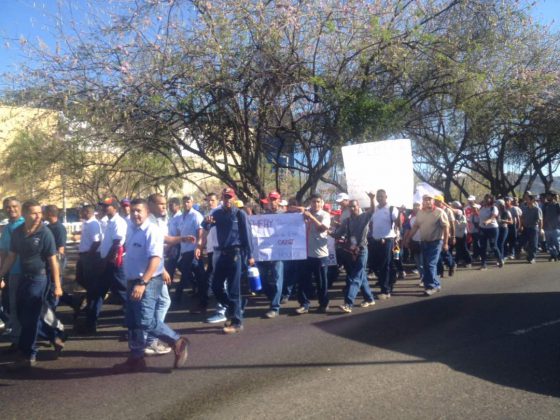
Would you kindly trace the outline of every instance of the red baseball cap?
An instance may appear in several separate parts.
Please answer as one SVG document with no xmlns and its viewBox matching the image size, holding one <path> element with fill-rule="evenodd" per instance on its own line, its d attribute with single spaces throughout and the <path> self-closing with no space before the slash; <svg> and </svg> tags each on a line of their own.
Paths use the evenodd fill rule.
<svg viewBox="0 0 560 420">
<path fill-rule="evenodd" d="M 234 198 L 236 195 L 235 191 L 231 188 L 227 187 L 225 188 L 224 188 L 222 192 L 222 196 L 232 198 Z"/>
<path fill-rule="evenodd" d="M 277 191 L 273 191 L 269 193 L 268 196 L 269 199 L 278 199 L 278 201 L 281 197 L 280 193 L 277 192 Z"/>
</svg>

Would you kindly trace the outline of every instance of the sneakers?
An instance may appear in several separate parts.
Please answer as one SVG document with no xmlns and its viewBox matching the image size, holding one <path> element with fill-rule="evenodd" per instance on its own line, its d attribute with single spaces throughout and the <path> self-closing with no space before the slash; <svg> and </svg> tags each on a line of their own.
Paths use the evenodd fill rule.
<svg viewBox="0 0 560 420">
<path fill-rule="evenodd" d="M 361 308 L 365 308 L 375 305 L 375 301 L 363 301 L 360 305 Z"/>
<path fill-rule="evenodd" d="M 265 317 L 269 319 L 275 318 L 279 316 L 279 312 L 275 310 L 268 310 L 270 311 L 266 312 Z"/>
<path fill-rule="evenodd" d="M 188 355 L 188 345 L 189 343 L 186 337 L 180 337 L 175 343 L 174 347 L 175 357 L 174 364 L 174 368 L 178 368 L 183 366 L 186 362 Z"/>
<path fill-rule="evenodd" d="M 531 264 L 535 264 L 536 262 L 536 261 L 534 258 L 528 261 L 530 265 Z"/>
<path fill-rule="evenodd" d="M 30 359 L 22 358 L 20 359 L 7 366 L 6 369 L 11 372 L 16 372 L 20 371 L 27 370 L 37 365 L 37 362 L 35 357 L 28 358 Z"/>
<path fill-rule="evenodd" d="M 344 305 L 339 305 L 339 308 L 345 313 L 351 313 L 352 311 L 352 307 L 346 304 L 342 304 Z"/>
<path fill-rule="evenodd" d="M 141 372 L 146 370 L 147 366 L 144 358 L 143 357 L 137 358 L 129 357 L 125 362 L 113 365 L 113 372 L 118 374 L 129 373 Z"/>
<path fill-rule="evenodd" d="M 484 265 L 480 267 L 481 272 L 482 271 L 486 271 L 487 270 L 487 266 L 485 265 Z"/>
<path fill-rule="evenodd" d="M 425 295 L 427 296 L 431 296 L 438 292 L 440 290 L 436 288 L 432 288 L 430 289 L 426 289 L 424 292 Z"/>
<path fill-rule="evenodd" d="M 497 264 L 498 267 L 501 268 L 504 266 L 504 260 L 502 259 L 498 261 Z"/>
<path fill-rule="evenodd" d="M 6 326 L 6 325 L 1 319 L 0 321 L 0 329 L 4 329 Z"/>
<path fill-rule="evenodd" d="M 160 342 L 156 340 L 144 349 L 144 355 L 147 356 L 155 356 L 167 354 L 171 352 L 172 348 L 163 344 Z"/>
<path fill-rule="evenodd" d="M 205 323 L 212 323 L 210 324 L 216 323 L 225 322 L 227 319 L 224 312 L 216 312 L 215 314 L 206 319 Z"/>
<path fill-rule="evenodd" d="M 377 298 L 380 300 L 386 300 L 390 299 L 391 296 L 390 293 L 381 293 L 377 295 Z"/>
<path fill-rule="evenodd" d="M 65 345 L 63 340 L 59 337 L 56 337 L 54 340 L 53 345 L 55 352 L 57 356 L 58 357 L 64 348 Z"/>
<path fill-rule="evenodd" d="M 309 312 L 309 311 L 308 307 L 302 306 L 301 306 L 295 310 L 296 313 L 302 315 L 300 314 L 305 314 Z"/>
<path fill-rule="evenodd" d="M 229 325 L 231 326 L 226 326 L 223 328 L 223 332 L 226 334 L 234 334 L 239 333 L 244 330 L 242 325 Z"/>
</svg>

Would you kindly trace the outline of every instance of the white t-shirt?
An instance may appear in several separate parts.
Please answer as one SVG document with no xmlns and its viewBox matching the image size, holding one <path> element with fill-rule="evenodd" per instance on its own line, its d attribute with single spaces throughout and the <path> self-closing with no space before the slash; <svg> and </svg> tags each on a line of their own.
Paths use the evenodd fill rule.
<svg viewBox="0 0 560 420">
<path fill-rule="evenodd" d="M 102 238 L 101 226 L 98 220 L 93 216 L 87 220 L 82 223 L 80 243 L 79 246 L 79 253 L 88 252 L 94 242 L 100 242 Z"/>
<path fill-rule="evenodd" d="M 369 235 L 375 239 L 392 238 L 396 238 L 396 232 L 394 228 L 394 224 L 397 220 L 399 216 L 398 208 L 394 207 L 391 216 L 390 213 L 390 207 L 388 204 L 380 208 L 378 204 L 371 218 L 372 229 Z"/>
<path fill-rule="evenodd" d="M 101 243 L 99 250 L 101 258 L 105 258 L 108 254 L 115 240 L 119 240 L 119 244 L 123 245 L 126 239 L 127 232 L 128 228 L 128 223 L 120 215 L 116 214 L 108 221 L 106 230 Z"/>
</svg>

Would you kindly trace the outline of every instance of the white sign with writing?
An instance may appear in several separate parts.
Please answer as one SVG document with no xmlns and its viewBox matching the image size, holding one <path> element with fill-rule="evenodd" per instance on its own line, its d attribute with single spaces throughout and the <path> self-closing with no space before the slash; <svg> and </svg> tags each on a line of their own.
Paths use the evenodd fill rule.
<svg viewBox="0 0 560 420">
<path fill-rule="evenodd" d="M 257 261 L 301 260 L 307 258 L 306 228 L 302 213 L 284 213 L 282 214 L 266 214 L 250 216 L 248 217 L 251 228 L 253 240 L 254 258 Z"/>
<path fill-rule="evenodd" d="M 366 192 L 375 192 L 379 189 L 383 189 L 387 192 L 389 205 L 398 206 L 404 205 L 408 208 L 412 208 L 414 189 L 414 182 L 411 141 L 407 139 L 399 139 L 359 144 L 342 147 L 348 193 L 350 198 L 359 200 L 360 205 L 365 208 L 369 206 L 369 199 Z"/>
</svg>

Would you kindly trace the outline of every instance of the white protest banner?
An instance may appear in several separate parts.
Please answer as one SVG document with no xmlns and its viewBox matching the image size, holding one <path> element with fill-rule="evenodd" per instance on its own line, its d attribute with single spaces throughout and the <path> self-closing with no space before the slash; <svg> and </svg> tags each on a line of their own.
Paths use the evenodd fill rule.
<svg viewBox="0 0 560 420">
<path fill-rule="evenodd" d="M 423 195 L 428 194 L 432 196 L 432 197 L 438 195 L 443 195 L 444 194 L 440 191 L 436 189 L 427 183 L 419 183 L 416 185 L 416 189 L 414 195 L 414 202 L 417 203 L 422 203 L 422 199 Z"/>
<path fill-rule="evenodd" d="M 384 189 L 387 193 L 388 201 L 391 205 L 398 206 L 404 205 L 408 208 L 412 208 L 412 204 L 414 189 L 411 140 L 407 139 L 399 139 L 359 144 L 342 147 L 347 187 L 350 198 L 357 199 L 362 207 L 369 207 L 369 199 L 366 192 L 375 192 L 379 189 Z"/>
<path fill-rule="evenodd" d="M 307 258 L 306 229 L 302 213 L 284 213 L 282 214 L 266 214 L 249 216 L 253 240 L 254 258 L 257 261 L 301 260 Z"/>
</svg>

